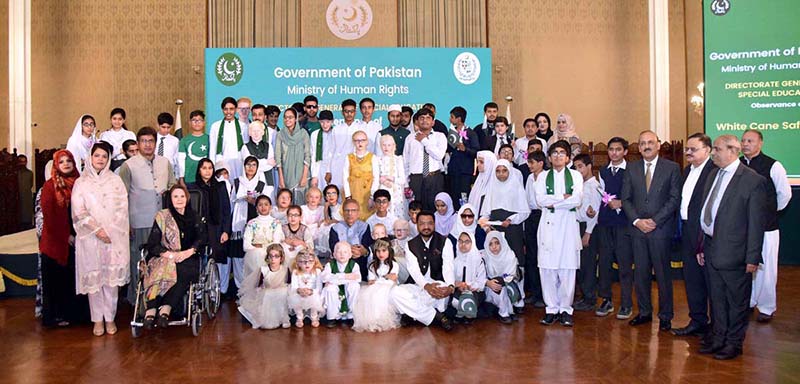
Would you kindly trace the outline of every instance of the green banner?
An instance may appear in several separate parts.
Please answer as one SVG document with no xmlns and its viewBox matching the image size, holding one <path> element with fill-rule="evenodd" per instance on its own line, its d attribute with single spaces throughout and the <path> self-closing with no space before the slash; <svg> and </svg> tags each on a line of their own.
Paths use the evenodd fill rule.
<svg viewBox="0 0 800 384">
<path fill-rule="evenodd" d="M 723 134 L 733 134 L 740 137 L 745 129 L 759 130 L 764 136 L 764 152 L 781 161 L 787 170 L 789 177 L 800 178 L 800 109 L 800 0 L 704 0 L 704 65 L 705 87 L 705 132 L 713 138 Z"/>
</svg>

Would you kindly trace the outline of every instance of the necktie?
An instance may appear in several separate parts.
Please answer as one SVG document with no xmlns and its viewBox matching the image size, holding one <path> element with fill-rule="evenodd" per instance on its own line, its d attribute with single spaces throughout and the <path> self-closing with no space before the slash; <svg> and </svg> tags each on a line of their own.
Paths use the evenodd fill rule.
<svg viewBox="0 0 800 384">
<path fill-rule="evenodd" d="M 711 226 L 712 222 L 712 209 L 720 188 L 725 171 L 724 169 L 720 169 L 718 175 L 717 179 L 712 189 L 711 193 L 709 197 L 706 205 L 704 208 L 703 221 L 706 226 Z"/>
<path fill-rule="evenodd" d="M 649 192 L 650 186 L 651 185 L 652 173 L 651 167 L 652 163 L 648 162 L 647 164 L 646 162 L 646 168 L 645 181 L 646 191 Z"/>
<path fill-rule="evenodd" d="M 162 138 L 160 139 L 157 151 L 159 151 L 156 153 L 160 156 L 163 156 L 164 152 L 164 137 L 160 137 Z"/>
<path fill-rule="evenodd" d="M 430 171 L 430 160 L 429 155 L 423 146 L 423 158 L 422 173 L 423 177 L 427 177 L 429 175 Z"/>
<path fill-rule="evenodd" d="M 612 175 L 615 176 L 618 171 L 618 167 L 616 167 L 612 166 Z"/>
</svg>

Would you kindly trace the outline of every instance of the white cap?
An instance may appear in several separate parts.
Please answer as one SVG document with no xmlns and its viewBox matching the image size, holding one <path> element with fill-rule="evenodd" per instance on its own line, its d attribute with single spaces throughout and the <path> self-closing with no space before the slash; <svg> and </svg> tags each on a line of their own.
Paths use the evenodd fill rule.
<svg viewBox="0 0 800 384">
<path fill-rule="evenodd" d="M 401 105 L 397 104 L 393 104 L 388 107 L 388 112 L 396 111 L 398 112 L 402 112 L 402 108 Z"/>
</svg>

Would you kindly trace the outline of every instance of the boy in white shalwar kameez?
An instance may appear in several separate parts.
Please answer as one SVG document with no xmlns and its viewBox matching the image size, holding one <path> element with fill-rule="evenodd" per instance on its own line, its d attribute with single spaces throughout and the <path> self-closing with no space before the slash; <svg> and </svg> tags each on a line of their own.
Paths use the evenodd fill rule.
<svg viewBox="0 0 800 384">
<path fill-rule="evenodd" d="M 570 145 L 564 141 L 559 141 L 552 144 L 548 150 L 552 168 L 538 177 L 534 186 L 537 206 L 542 207 L 542 215 L 538 230 L 538 260 L 544 299 L 546 306 L 546 315 L 540 322 L 545 325 L 549 325 L 559 319 L 563 326 L 573 326 L 572 311 L 572 304 L 575 287 L 576 270 L 579 268 L 580 252 L 582 248 L 576 212 L 582 201 L 583 179 L 579 172 L 566 168 L 570 152 Z"/>
<path fill-rule="evenodd" d="M 323 292 L 323 298 L 327 313 L 327 326 L 331 328 L 336 326 L 337 320 L 349 320 L 353 318 L 353 310 L 360 288 L 361 274 L 360 269 L 352 257 L 350 244 L 344 241 L 339 241 L 334 248 L 334 259 L 324 267 L 321 277 L 324 285 Z"/>
</svg>

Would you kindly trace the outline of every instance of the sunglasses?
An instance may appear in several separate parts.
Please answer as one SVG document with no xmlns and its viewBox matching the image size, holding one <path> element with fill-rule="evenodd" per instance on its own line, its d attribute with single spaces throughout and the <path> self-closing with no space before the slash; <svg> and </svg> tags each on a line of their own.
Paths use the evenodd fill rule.
<svg viewBox="0 0 800 384">
<path fill-rule="evenodd" d="M 316 109 L 319 107 L 316 105 L 306 105 L 305 108 L 310 109 Z"/>
<path fill-rule="evenodd" d="M 463 219 L 471 219 L 475 217 L 475 215 L 473 214 L 462 214 L 459 216 Z"/>
</svg>

